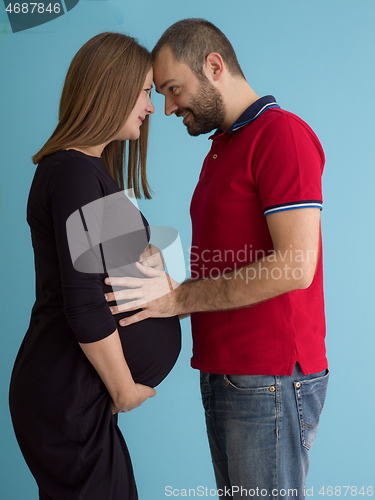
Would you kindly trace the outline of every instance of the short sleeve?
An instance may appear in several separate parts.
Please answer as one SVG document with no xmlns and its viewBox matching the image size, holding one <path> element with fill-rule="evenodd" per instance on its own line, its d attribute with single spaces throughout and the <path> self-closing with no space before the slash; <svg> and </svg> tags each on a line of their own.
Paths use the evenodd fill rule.
<svg viewBox="0 0 375 500">
<path fill-rule="evenodd" d="M 265 216 L 280 211 L 302 208 L 313 207 L 322 208 L 322 176 L 324 165 L 324 153 L 321 145 L 316 135 L 308 125 L 296 116 L 291 114 L 280 111 L 274 119 L 265 127 L 257 144 L 252 167 L 255 182 L 260 195 Z"/>
<path fill-rule="evenodd" d="M 73 265 L 69 249 L 66 227 L 66 221 L 71 214 L 86 204 L 105 196 L 105 191 L 95 165 L 85 159 L 72 157 L 54 166 L 48 183 L 47 194 L 53 221 L 64 303 L 64 312 L 69 325 L 74 332 L 78 341 L 82 343 L 94 342 L 105 338 L 116 330 L 116 324 L 104 296 L 103 282 L 105 274 L 83 273 L 76 270 Z"/>
</svg>

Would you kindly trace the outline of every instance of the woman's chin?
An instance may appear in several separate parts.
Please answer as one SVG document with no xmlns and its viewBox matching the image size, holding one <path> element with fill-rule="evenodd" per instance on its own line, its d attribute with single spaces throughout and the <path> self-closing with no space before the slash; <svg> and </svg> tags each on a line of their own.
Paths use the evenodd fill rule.
<svg viewBox="0 0 375 500">
<path fill-rule="evenodd" d="M 139 139 L 140 135 L 140 130 L 137 131 L 139 132 L 134 132 L 129 139 L 130 140 L 135 140 Z"/>
</svg>

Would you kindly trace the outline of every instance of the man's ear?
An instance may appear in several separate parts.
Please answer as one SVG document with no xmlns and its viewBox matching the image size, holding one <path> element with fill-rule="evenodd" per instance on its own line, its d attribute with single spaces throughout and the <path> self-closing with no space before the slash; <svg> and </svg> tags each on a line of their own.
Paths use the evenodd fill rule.
<svg viewBox="0 0 375 500">
<path fill-rule="evenodd" d="M 221 77 L 225 68 L 224 62 L 221 55 L 213 52 L 207 55 L 205 59 L 204 67 L 204 71 L 207 77 L 208 78 L 214 81 L 218 81 Z"/>
</svg>

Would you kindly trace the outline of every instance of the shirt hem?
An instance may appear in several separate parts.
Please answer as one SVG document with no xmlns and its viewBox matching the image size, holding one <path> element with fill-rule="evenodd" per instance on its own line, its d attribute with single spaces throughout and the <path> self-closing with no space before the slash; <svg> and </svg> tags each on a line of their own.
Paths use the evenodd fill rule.
<svg viewBox="0 0 375 500">
<path fill-rule="evenodd" d="M 308 375 L 320 372 L 328 368 L 328 362 L 327 358 L 320 359 L 313 362 L 306 363 L 298 360 L 276 365 L 274 364 L 264 364 L 248 366 L 243 368 L 239 368 L 238 365 L 213 365 L 197 362 L 192 357 L 191 364 L 192 368 L 208 373 L 224 375 L 263 375 L 284 376 L 288 376 L 292 375 L 296 363 L 298 362 L 304 375 Z"/>
</svg>

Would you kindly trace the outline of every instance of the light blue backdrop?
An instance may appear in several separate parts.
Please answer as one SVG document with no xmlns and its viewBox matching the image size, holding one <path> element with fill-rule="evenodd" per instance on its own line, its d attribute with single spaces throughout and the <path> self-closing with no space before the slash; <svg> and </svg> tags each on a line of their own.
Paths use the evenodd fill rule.
<svg viewBox="0 0 375 500">
<path fill-rule="evenodd" d="M 34 296 L 33 259 L 28 228 L 25 221 L 26 200 L 34 169 L 30 159 L 48 137 L 56 122 L 58 101 L 67 68 L 73 55 L 85 41 L 101 31 L 121 31 L 135 36 L 150 49 L 169 24 L 186 17 L 204 17 L 218 25 L 232 42 L 249 82 L 259 95 L 274 94 L 283 107 L 301 116 L 314 128 L 325 148 L 327 159 L 324 181 L 325 205 L 322 213 L 325 251 L 326 306 L 328 326 L 327 343 L 332 374 L 327 401 L 317 440 L 311 452 L 312 461 L 308 482 L 310 498 L 323 498 L 321 488 L 332 486 L 375 487 L 373 422 L 375 413 L 374 396 L 374 219 L 373 209 L 375 140 L 373 123 L 374 99 L 375 4 L 373 0 L 190 0 L 184 3 L 168 0 L 81 1 L 77 7 L 57 20 L 21 33 L 11 33 L 4 8 L 0 5 L 1 131 L 0 173 L 1 177 L 1 305 L 0 496 L 2 500 L 37 500 L 36 488 L 15 441 L 8 414 L 7 395 L 10 372 L 19 346 L 27 327 Z M 189 319 L 183 321 L 183 350 L 175 369 L 159 388 L 157 397 L 131 413 L 120 416 L 120 424 L 131 451 L 141 500 L 163 500 L 168 485 L 178 488 L 214 487 L 198 387 L 198 373 L 189 367 L 191 348 Z M 189 201 L 209 144 L 206 136 L 191 139 L 177 117 L 165 118 L 161 96 L 153 95 L 157 111 L 152 119 L 149 171 L 155 199 L 140 204 L 151 224 L 173 226 L 179 230 L 186 258 L 190 242 Z M 344 496 L 344 490 L 333 490 L 334 496 Z M 363 496 L 350 489 L 346 496 Z"/>
</svg>

